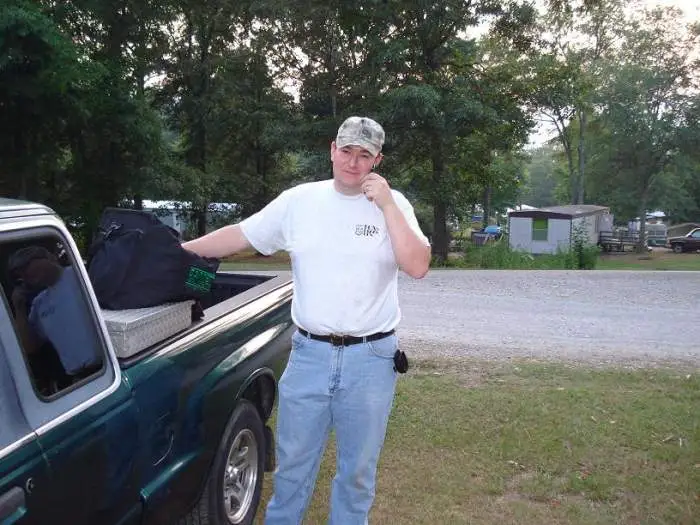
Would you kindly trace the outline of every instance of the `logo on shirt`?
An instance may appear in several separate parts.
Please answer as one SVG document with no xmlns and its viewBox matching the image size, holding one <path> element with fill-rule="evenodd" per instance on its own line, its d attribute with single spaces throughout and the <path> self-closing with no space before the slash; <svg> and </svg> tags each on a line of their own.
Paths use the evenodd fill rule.
<svg viewBox="0 0 700 525">
<path fill-rule="evenodd" d="M 56 311 L 56 307 L 53 305 L 48 305 L 43 308 L 40 308 L 38 313 L 40 318 L 43 319 L 54 315 Z"/>
<path fill-rule="evenodd" d="M 355 228 L 355 235 L 365 237 L 374 237 L 380 233 L 379 227 L 372 225 L 362 225 L 358 224 Z"/>
</svg>

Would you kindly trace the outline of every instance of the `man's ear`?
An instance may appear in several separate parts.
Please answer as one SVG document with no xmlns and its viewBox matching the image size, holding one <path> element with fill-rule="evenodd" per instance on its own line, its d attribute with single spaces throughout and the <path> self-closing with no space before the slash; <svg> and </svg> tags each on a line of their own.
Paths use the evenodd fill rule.
<svg viewBox="0 0 700 525">
<path fill-rule="evenodd" d="M 380 164 L 383 159 L 383 157 L 382 153 L 378 153 L 374 160 L 373 167 L 373 169 L 377 169 L 375 168 Z"/>
</svg>

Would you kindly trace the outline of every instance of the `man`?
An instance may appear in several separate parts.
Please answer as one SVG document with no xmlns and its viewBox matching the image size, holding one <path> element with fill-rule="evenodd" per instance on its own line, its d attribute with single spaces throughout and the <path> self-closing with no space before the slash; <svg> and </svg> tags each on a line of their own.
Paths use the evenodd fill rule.
<svg viewBox="0 0 700 525">
<path fill-rule="evenodd" d="M 330 150 L 333 180 L 299 185 L 282 193 L 260 212 L 234 226 L 228 226 L 183 245 L 202 256 L 222 257 L 252 246 L 264 255 L 285 249 L 291 255 L 294 284 L 292 319 L 298 327 L 287 367 L 280 381 L 277 438 L 278 467 L 275 473 L 274 492 L 266 512 L 266 525 L 301 524 L 311 495 L 328 434 L 334 428 L 337 442 L 337 470 L 333 483 L 330 513 L 330 525 L 366 525 L 375 492 L 376 469 L 394 396 L 396 376 L 393 359 L 398 344 L 394 331 L 400 320 L 397 293 L 397 268 L 418 279 L 429 271 L 430 244 L 419 228 L 411 204 L 372 169 L 381 162 L 385 134 L 380 124 L 368 118 L 350 117 L 341 125 Z"/>
<path fill-rule="evenodd" d="M 14 252 L 9 261 L 8 270 L 18 284 L 14 289 L 11 298 L 15 312 L 15 321 L 24 350 L 33 362 L 48 363 L 47 356 L 40 355 L 42 345 L 47 341 L 52 344 L 69 379 L 68 385 L 101 369 L 102 361 L 92 328 L 92 322 L 80 289 L 80 284 L 72 267 L 62 267 L 54 254 L 40 246 L 30 246 Z M 37 294 L 30 303 L 29 295 Z"/>
</svg>

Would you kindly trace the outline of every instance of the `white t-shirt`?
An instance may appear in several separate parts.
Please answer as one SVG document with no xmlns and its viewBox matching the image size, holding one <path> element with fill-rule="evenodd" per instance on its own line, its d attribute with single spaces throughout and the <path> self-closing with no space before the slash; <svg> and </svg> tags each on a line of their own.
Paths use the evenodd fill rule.
<svg viewBox="0 0 700 525">
<path fill-rule="evenodd" d="M 292 303 L 292 319 L 296 325 L 312 333 L 321 335 L 336 334 L 362 336 L 395 329 L 400 320 L 397 286 L 398 269 L 383 214 L 377 205 L 367 199 L 364 195 L 346 196 L 336 191 L 332 180 L 299 185 L 282 193 L 262 210 L 239 224 L 244 235 L 255 249 L 267 256 L 281 249 L 290 252 L 295 292 Z M 394 199 L 412 229 L 429 246 L 428 240 L 420 229 L 411 204 L 399 191 L 392 190 Z"/>
</svg>

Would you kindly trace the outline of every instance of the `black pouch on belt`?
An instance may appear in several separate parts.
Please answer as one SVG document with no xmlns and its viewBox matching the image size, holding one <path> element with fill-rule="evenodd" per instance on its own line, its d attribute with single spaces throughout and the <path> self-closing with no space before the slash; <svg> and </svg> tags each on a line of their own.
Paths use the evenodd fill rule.
<svg viewBox="0 0 700 525">
<path fill-rule="evenodd" d="M 408 360 L 406 354 L 402 351 L 397 349 L 395 353 L 393 358 L 394 364 L 394 370 L 401 374 L 403 374 L 407 372 L 409 368 Z"/>
</svg>

